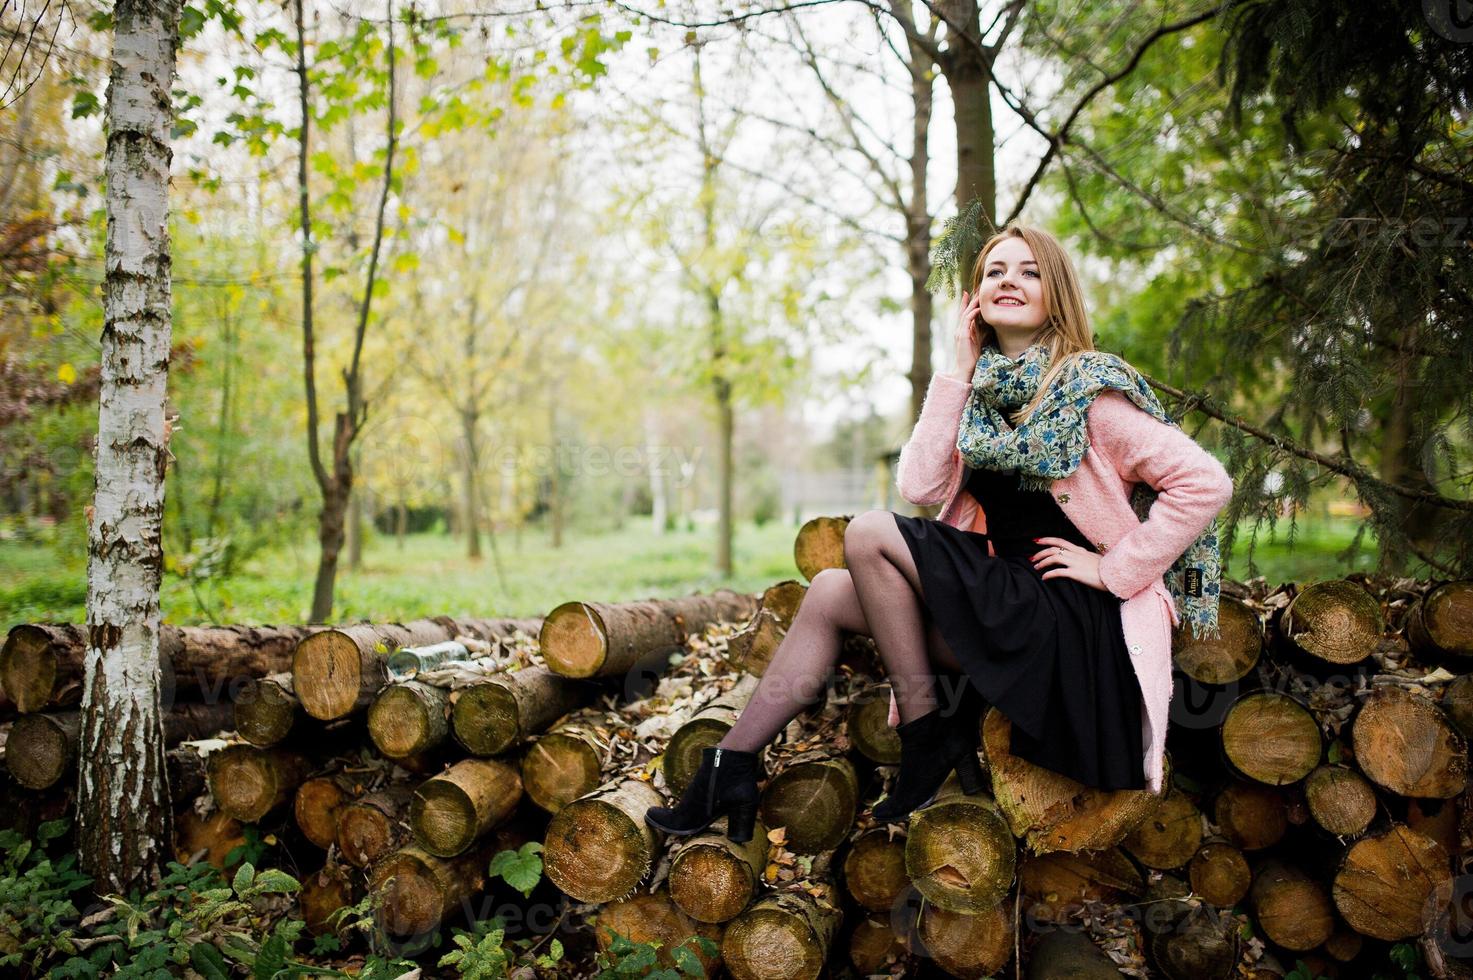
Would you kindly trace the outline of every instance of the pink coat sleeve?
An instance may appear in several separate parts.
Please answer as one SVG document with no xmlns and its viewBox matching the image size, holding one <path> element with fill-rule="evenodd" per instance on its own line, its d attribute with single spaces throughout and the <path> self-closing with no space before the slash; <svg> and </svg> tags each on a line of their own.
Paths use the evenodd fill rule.
<svg viewBox="0 0 1473 980">
<path fill-rule="evenodd" d="M 1136 595 L 1164 573 L 1212 521 L 1232 496 L 1233 484 L 1222 464 L 1177 427 L 1162 422 L 1113 389 L 1097 395 L 1090 407 L 1087 420 L 1089 440 L 1113 460 L 1122 479 L 1129 483 L 1144 482 L 1160 492 L 1145 520 L 1112 545 L 1099 561 L 1099 577 L 1109 591 L 1124 600 Z"/>
<path fill-rule="evenodd" d="M 954 457 L 961 416 L 971 389 L 970 384 L 940 373 L 932 375 L 920 414 L 910 437 L 901 450 L 896 470 L 897 489 L 901 497 L 913 504 L 924 506 L 943 502 L 953 473 Z"/>
</svg>

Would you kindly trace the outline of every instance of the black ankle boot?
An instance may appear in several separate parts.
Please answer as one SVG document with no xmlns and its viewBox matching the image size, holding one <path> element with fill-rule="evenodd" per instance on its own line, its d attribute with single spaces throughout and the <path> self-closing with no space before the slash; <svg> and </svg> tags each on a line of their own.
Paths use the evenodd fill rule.
<svg viewBox="0 0 1473 980">
<path fill-rule="evenodd" d="M 983 788 L 983 775 L 975 752 L 976 742 L 967 736 L 960 725 L 938 708 L 910 722 L 899 725 L 896 730 L 901 740 L 900 769 L 891 793 L 873 808 L 873 814 L 878 821 L 889 822 L 904 818 L 914 810 L 933 801 L 949 773 L 955 768 L 963 792 L 971 796 Z"/>
<path fill-rule="evenodd" d="M 651 807 L 646 811 L 645 820 L 651 826 L 673 836 L 688 836 L 704 831 L 721 816 L 727 816 L 727 838 L 734 843 L 744 843 L 752 839 L 759 797 L 757 783 L 761 770 L 758 753 L 708 747 L 702 751 L 702 762 L 675 807 Z"/>
</svg>

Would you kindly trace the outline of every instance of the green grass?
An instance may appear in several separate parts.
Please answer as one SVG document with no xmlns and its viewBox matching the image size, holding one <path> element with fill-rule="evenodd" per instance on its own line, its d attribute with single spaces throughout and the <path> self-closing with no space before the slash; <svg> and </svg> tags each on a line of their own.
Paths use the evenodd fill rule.
<svg viewBox="0 0 1473 980">
<path fill-rule="evenodd" d="M 738 525 L 734 547 L 735 577 L 724 582 L 713 572 L 714 528 L 652 535 L 645 520 L 634 518 L 620 531 L 594 536 L 569 531 L 562 549 L 550 548 L 545 530 L 528 529 L 518 550 L 509 534 L 497 539 L 502 576 L 489 549 L 479 563 L 465 559 L 463 541 L 431 534 L 409 536 L 401 550 L 392 538 L 374 536 L 367 542 L 361 571 L 339 570 L 334 621 L 395 621 L 430 615 L 539 617 L 561 602 L 576 599 L 617 602 L 727 587 L 754 592 L 778 580 L 799 577 L 791 555 L 796 526 L 779 520 L 757 527 L 748 522 Z M 317 556 L 315 541 L 311 539 L 255 556 L 230 579 L 191 584 L 177 575 L 166 574 L 161 599 L 165 620 L 182 625 L 212 622 L 294 623 L 307 621 Z M 85 621 L 85 556 L 61 556 L 51 547 L 0 540 L 0 630 L 25 621 Z M 1320 517 L 1300 524 L 1292 549 L 1287 542 L 1287 521 L 1273 535 L 1264 527 L 1253 555 L 1258 573 L 1275 583 L 1337 577 L 1374 568 L 1376 553 L 1369 535 L 1349 564 L 1337 557 L 1354 536 L 1355 521 Z M 1248 527 L 1243 528 L 1226 572 L 1229 578 L 1247 579 Z"/>
</svg>

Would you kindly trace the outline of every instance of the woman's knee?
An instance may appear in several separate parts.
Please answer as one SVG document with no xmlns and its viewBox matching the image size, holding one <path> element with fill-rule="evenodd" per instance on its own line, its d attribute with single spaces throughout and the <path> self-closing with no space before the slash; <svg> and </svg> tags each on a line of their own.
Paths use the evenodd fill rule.
<svg viewBox="0 0 1473 980">
<path fill-rule="evenodd" d="M 811 614 L 822 616 L 829 623 L 841 629 L 868 635 L 868 629 L 851 574 L 847 568 L 825 568 L 815 575 L 804 596 L 800 611 L 809 610 Z"/>
<path fill-rule="evenodd" d="M 886 534 L 896 527 L 893 513 L 885 510 L 871 510 L 860 514 L 850 520 L 846 526 L 843 543 L 846 563 L 853 563 L 857 560 L 871 559 L 880 553 Z"/>
</svg>

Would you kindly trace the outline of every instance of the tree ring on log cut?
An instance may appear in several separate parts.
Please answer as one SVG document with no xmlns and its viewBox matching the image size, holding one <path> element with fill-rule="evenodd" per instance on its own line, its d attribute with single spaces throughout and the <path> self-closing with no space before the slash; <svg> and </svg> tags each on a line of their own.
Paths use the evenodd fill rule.
<svg viewBox="0 0 1473 980">
<path fill-rule="evenodd" d="M 1270 785 L 1284 785 L 1296 782 L 1308 775 L 1320 762 L 1323 752 L 1322 737 L 1319 725 L 1308 708 L 1292 696 L 1278 692 L 1258 691 L 1242 695 L 1230 706 L 1221 726 L 1221 745 L 1228 762 L 1239 772 L 1252 779 Z"/>
<path fill-rule="evenodd" d="M 445 713 L 447 697 L 444 691 L 413 681 L 386 687 L 375 699 L 369 710 L 368 725 L 371 738 L 381 753 L 390 759 L 401 759 L 432 749 L 443 741 L 448 729 Z"/>
<path fill-rule="evenodd" d="M 507 751 L 515 745 L 521 732 L 519 705 L 513 692 L 506 686 L 496 683 L 483 683 L 473 685 L 460 691 L 452 712 L 452 724 L 457 738 L 467 750 L 478 756 L 493 756 Z"/>
<path fill-rule="evenodd" d="M 351 713 L 360 698 L 362 681 L 362 667 L 360 649 L 350 638 L 335 630 L 325 630 L 303 639 L 294 653 L 292 670 L 296 694 L 304 709 L 314 717 L 323 720 L 332 720 Z"/>
<path fill-rule="evenodd" d="M 528 749 L 522 759 L 522 774 L 524 790 L 535 804 L 550 813 L 556 813 L 569 803 L 595 789 L 602 780 L 601 761 L 594 739 L 576 729 L 553 731 L 539 737 Z"/>
<path fill-rule="evenodd" d="M 574 600 L 560 605 L 547 614 L 539 635 L 539 643 L 548 664 L 565 677 L 585 678 L 597 676 L 608 655 L 608 631 L 598 611 L 584 602 Z"/>
<path fill-rule="evenodd" d="M 552 883 L 577 901 L 595 903 L 609 902 L 627 896 L 648 874 L 659 845 L 655 831 L 643 821 L 644 811 L 663 802 L 655 788 L 638 779 L 627 778 L 601 788 L 564 806 L 550 821 L 545 838 L 544 869 Z"/>
<path fill-rule="evenodd" d="M 57 783 L 70 765 L 75 745 L 75 730 L 70 739 L 60 720 L 44 714 L 23 714 L 15 720 L 10 732 L 5 761 L 12 776 L 24 787 L 35 790 L 47 789 Z M 25 751 L 17 751 L 24 744 Z"/>
<path fill-rule="evenodd" d="M 928 901 L 948 911 L 977 914 L 999 903 L 1014 879 L 1017 846 L 1005 818 L 989 797 L 963 795 L 954 773 L 950 774 L 934 802 L 912 813 L 905 851 L 906 869 L 920 894 Z"/>
<path fill-rule="evenodd" d="M 20 624 L 11 629 L 0 651 L 0 676 L 4 676 L 4 689 L 21 713 L 40 711 L 45 708 L 51 700 L 58 673 L 58 659 L 51 647 L 50 638 L 45 630 L 29 624 Z"/>
<path fill-rule="evenodd" d="M 1365 588 L 1354 582 L 1342 579 L 1317 582 L 1300 591 L 1285 609 L 1281 620 L 1283 632 L 1294 644 L 1307 653 L 1331 664 L 1344 665 L 1359 663 L 1372 653 L 1382 638 L 1385 626 L 1379 603 Z"/>
</svg>

